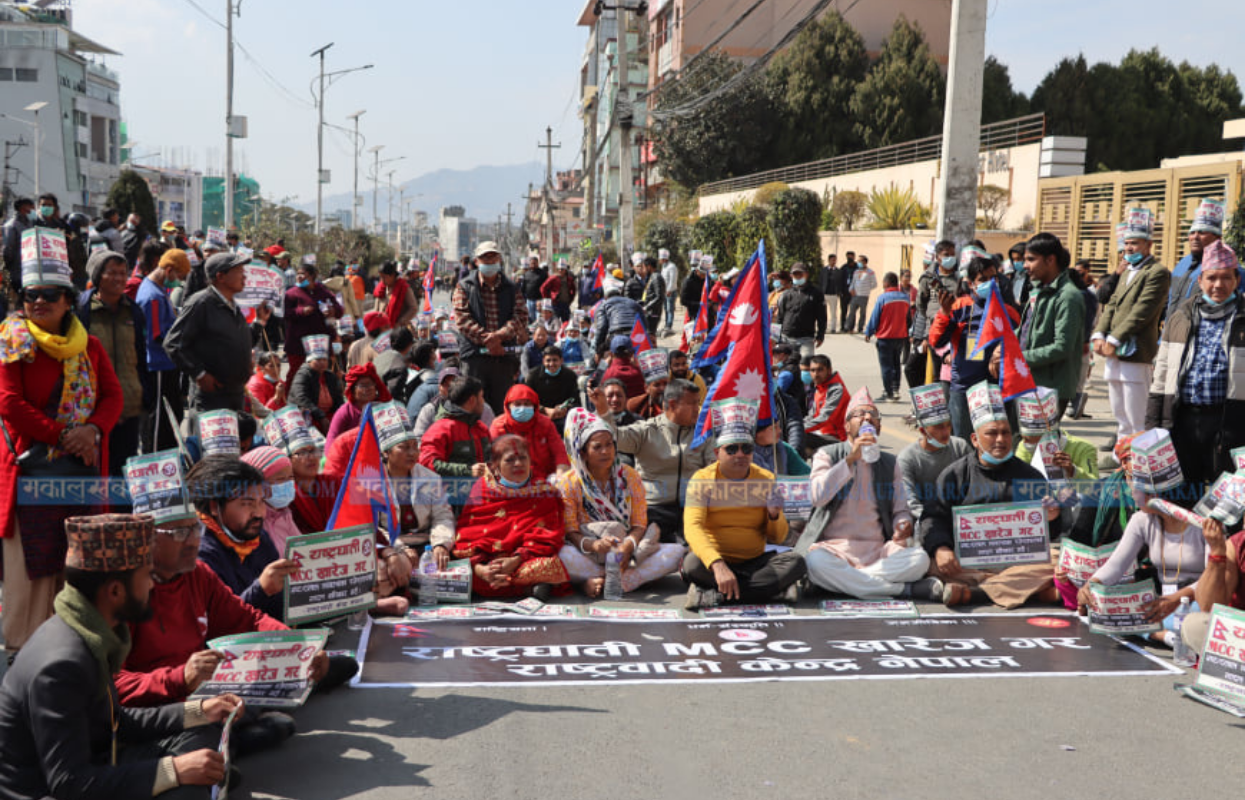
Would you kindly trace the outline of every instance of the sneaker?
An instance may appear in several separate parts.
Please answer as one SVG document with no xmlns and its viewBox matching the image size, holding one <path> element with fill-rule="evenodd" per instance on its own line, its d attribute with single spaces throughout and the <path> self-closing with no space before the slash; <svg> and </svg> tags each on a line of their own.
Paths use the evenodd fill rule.
<svg viewBox="0 0 1245 800">
<path fill-rule="evenodd" d="M 702 608 L 712 608 L 721 604 L 721 596 L 715 589 L 706 589 L 690 583 L 688 590 L 684 608 L 692 612 Z"/>
<path fill-rule="evenodd" d="M 798 603 L 802 596 L 801 581 L 796 581 L 787 588 L 782 594 L 780 598 L 783 603 L 790 605 L 794 605 Z"/>
<path fill-rule="evenodd" d="M 905 599 L 924 600 L 939 602 L 943 600 L 944 583 L 936 577 L 931 576 L 917 581 L 906 583 L 904 590 L 900 597 Z"/>
<path fill-rule="evenodd" d="M 293 717 L 281 712 L 269 711 L 260 714 L 253 723 L 239 726 L 232 732 L 231 741 L 235 756 L 239 758 L 274 748 L 295 734 L 296 726 Z"/>
</svg>

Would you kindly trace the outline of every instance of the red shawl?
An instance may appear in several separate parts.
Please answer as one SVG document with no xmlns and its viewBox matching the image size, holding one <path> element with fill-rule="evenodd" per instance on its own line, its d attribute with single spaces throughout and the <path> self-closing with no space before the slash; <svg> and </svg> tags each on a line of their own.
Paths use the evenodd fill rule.
<svg viewBox="0 0 1245 800">
<path fill-rule="evenodd" d="M 404 278 L 397 278 L 392 286 L 388 290 L 388 300 L 385 309 L 385 315 L 388 329 L 396 328 L 402 316 L 403 307 L 409 286 Z"/>
<path fill-rule="evenodd" d="M 458 520 L 454 555 L 460 557 L 470 557 L 475 564 L 503 555 L 519 555 L 525 560 L 542 557 L 556 557 L 564 543 L 562 502 L 557 491 L 544 480 L 532 480 L 525 488 L 514 490 L 503 487 L 491 474 L 478 480 Z"/>
<path fill-rule="evenodd" d="M 328 521 L 335 504 L 338 486 L 337 481 L 325 476 L 319 476 L 308 492 L 296 484 L 296 494 L 290 508 L 295 524 L 302 533 L 313 533 L 327 530 Z"/>
</svg>

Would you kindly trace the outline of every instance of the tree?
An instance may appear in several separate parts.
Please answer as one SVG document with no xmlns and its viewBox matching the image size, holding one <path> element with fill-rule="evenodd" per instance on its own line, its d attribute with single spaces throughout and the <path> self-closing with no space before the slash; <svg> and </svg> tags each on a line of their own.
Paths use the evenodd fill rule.
<svg viewBox="0 0 1245 800">
<path fill-rule="evenodd" d="M 123 169 L 109 191 L 105 201 L 106 206 L 116 209 L 122 221 L 131 213 L 139 214 L 143 225 L 148 232 L 157 231 L 161 223 L 157 215 L 156 205 L 147 181 L 133 170 Z"/>
<path fill-rule="evenodd" d="M 1030 113 L 1029 99 L 1023 94 L 1014 90 L 1010 77 L 1008 67 L 1000 62 L 993 56 L 988 56 L 983 65 L 983 89 L 981 123 L 986 124 L 1012 119 Z"/>
<path fill-rule="evenodd" d="M 713 52 L 701 57 L 688 73 L 663 85 L 651 115 L 655 132 L 655 152 L 662 170 L 676 181 L 692 190 L 704 183 L 755 172 L 764 167 L 771 140 L 771 107 L 759 75 L 751 76 L 719 95 L 711 95 L 744 68 L 724 54 Z"/>
<path fill-rule="evenodd" d="M 651 221 L 640 240 L 639 248 L 656 259 L 659 248 L 667 249 L 670 253 L 670 260 L 678 266 L 681 276 L 685 271 L 685 254 L 690 238 L 689 226 L 680 220 L 659 218 Z"/>
<path fill-rule="evenodd" d="M 1224 234 L 1223 239 L 1224 243 L 1231 247 L 1240 261 L 1245 261 L 1245 188 L 1238 197 L 1234 211 L 1224 227 Z"/>
<path fill-rule="evenodd" d="M 723 268 L 737 267 L 742 268 L 757 249 L 759 242 L 765 241 L 765 253 L 767 264 L 774 264 L 774 238 L 767 221 L 768 209 L 757 206 L 751 206 L 737 215 L 737 231 L 736 246 L 732 261 L 724 264 Z"/>
<path fill-rule="evenodd" d="M 977 191 L 977 206 L 980 213 L 978 221 L 978 227 L 987 230 L 1001 230 L 1010 202 L 1009 193 L 1006 189 L 993 185 L 987 184 L 979 187 Z"/>
<path fill-rule="evenodd" d="M 868 198 L 862 193 L 854 190 L 848 190 L 836 193 L 830 207 L 830 211 L 834 218 L 842 223 L 847 231 L 852 230 L 855 223 L 864 216 L 867 209 Z"/>
<path fill-rule="evenodd" d="M 883 189 L 873 189 L 868 200 L 868 210 L 872 218 L 869 228 L 876 230 L 908 230 L 920 223 L 928 223 L 931 214 L 930 209 L 921 203 L 911 188 L 901 189 L 894 183 Z"/>
<path fill-rule="evenodd" d="M 766 72 L 766 90 L 775 108 L 775 136 L 774 151 L 781 161 L 773 167 L 832 157 L 856 149 L 859 143 L 856 131 L 843 121 L 848 118 L 851 100 L 858 84 L 866 77 L 868 58 L 863 38 L 837 11 L 832 10 L 802 30 L 791 45 L 771 62 Z"/>
<path fill-rule="evenodd" d="M 821 262 L 821 251 L 819 231 L 822 213 L 822 204 L 817 194 L 804 188 L 792 188 L 773 197 L 767 216 L 767 224 L 773 236 L 775 262 L 769 266 L 773 269 L 788 269 L 797 262 L 802 262 L 808 267 L 810 275 L 815 273 Z"/>
<path fill-rule="evenodd" d="M 879 59 L 872 66 L 852 97 L 850 107 L 855 120 L 855 130 L 864 147 L 875 148 L 934 135 L 941 132 L 945 84 L 939 65 L 930 52 L 919 25 L 910 23 L 902 13 L 896 20 L 890 34 L 884 42 Z"/>
<path fill-rule="evenodd" d="M 753 195 L 751 205 L 766 207 L 770 205 L 774 197 L 790 188 L 786 183 L 778 181 L 767 183 L 759 187 Z"/>
<path fill-rule="evenodd" d="M 712 256 L 716 265 L 726 266 L 733 260 L 736 247 L 738 224 L 736 215 L 729 211 L 718 211 L 699 217 L 692 226 L 691 235 L 692 247 Z"/>
</svg>

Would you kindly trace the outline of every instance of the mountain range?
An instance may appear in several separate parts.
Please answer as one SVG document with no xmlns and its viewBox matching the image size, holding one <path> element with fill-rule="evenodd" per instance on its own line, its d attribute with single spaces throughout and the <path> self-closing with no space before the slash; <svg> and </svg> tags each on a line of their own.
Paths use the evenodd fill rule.
<svg viewBox="0 0 1245 800">
<path fill-rule="evenodd" d="M 496 222 L 499 215 L 504 216 L 509 202 L 516 224 L 522 217 L 523 198 L 530 184 L 538 188 L 544 181 L 544 165 L 537 161 L 523 164 L 498 166 L 481 166 L 466 170 L 442 169 L 427 173 L 393 186 L 393 210 L 395 221 L 399 214 L 399 190 L 405 189 L 403 198 L 411 203 L 411 209 L 427 211 L 431 225 L 435 225 L 440 208 L 453 205 L 463 205 L 467 215 L 482 223 Z M 351 208 L 351 197 L 349 191 L 324 195 L 322 208 L 327 216 L 339 210 Z M 371 220 L 373 203 L 371 182 L 363 179 L 365 165 L 361 164 L 360 193 L 363 198 L 361 221 Z M 388 219 L 388 187 L 381 183 L 376 203 L 377 216 L 383 221 Z M 297 205 L 300 210 L 314 214 L 316 204 L 312 202 Z M 339 185 L 343 179 L 340 172 L 334 176 Z M 348 174 L 344 177 L 348 182 L 352 176 Z"/>
</svg>

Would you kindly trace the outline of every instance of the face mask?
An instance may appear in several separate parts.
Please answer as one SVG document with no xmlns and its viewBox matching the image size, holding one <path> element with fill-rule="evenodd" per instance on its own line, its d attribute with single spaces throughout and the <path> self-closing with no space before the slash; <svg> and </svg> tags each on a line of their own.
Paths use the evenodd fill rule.
<svg viewBox="0 0 1245 800">
<path fill-rule="evenodd" d="M 534 417 L 535 409 L 533 406 L 521 406 L 517 405 L 511 407 L 510 412 L 513 419 L 518 422 L 523 423 L 531 421 Z"/>
<path fill-rule="evenodd" d="M 492 277 L 500 273 L 501 268 L 501 264 L 485 264 L 481 263 L 478 268 L 481 275 L 485 277 Z"/>
<path fill-rule="evenodd" d="M 39 211 L 40 215 L 45 219 L 51 218 L 54 214 L 55 209 L 51 206 L 40 206 Z"/>
<path fill-rule="evenodd" d="M 1006 462 L 1012 457 L 1009 455 L 1001 457 L 997 457 L 986 451 L 982 451 L 981 454 L 982 459 L 988 464 L 997 466 Z"/>
<path fill-rule="evenodd" d="M 128 230 L 132 230 L 131 231 L 135 230 L 135 225 L 131 222 L 127 222 L 124 227 Z"/>
<path fill-rule="evenodd" d="M 1202 299 L 1205 304 L 1212 308 L 1217 308 L 1222 306 L 1235 298 L 1235 292 L 1222 301 L 1218 302 L 1214 301 L 1210 296 L 1204 293 L 1202 295 Z"/>
<path fill-rule="evenodd" d="M 276 384 L 279 380 L 279 378 L 273 376 L 265 373 L 263 376 L 265 380 L 271 383 Z"/>
<path fill-rule="evenodd" d="M 1144 258 L 1144 255 L 1140 253 L 1131 253 L 1125 255 L 1125 260 L 1131 265 L 1135 266 L 1141 263 Z"/>
<path fill-rule="evenodd" d="M 1024 270 L 1024 261 L 1012 261 L 1011 263 L 1014 271 L 1020 272 Z"/>
<path fill-rule="evenodd" d="M 299 280 L 296 285 L 300 288 L 305 289 L 310 288 L 310 282 L 307 280 Z"/>
<path fill-rule="evenodd" d="M 777 292 L 781 286 L 781 282 L 777 280 L 773 280 L 771 283 L 771 290 Z"/>
<path fill-rule="evenodd" d="M 226 526 L 221 517 L 217 515 L 216 520 L 220 526 L 223 533 L 232 541 L 236 543 L 243 543 L 252 541 L 258 538 L 259 531 L 250 536 L 241 536 L 236 533 Z"/>
<path fill-rule="evenodd" d="M 38 213 L 35 211 L 31 211 L 26 215 L 27 221 L 33 224 L 38 221 L 39 217 Z"/>
<path fill-rule="evenodd" d="M 510 489 L 520 489 L 527 485 L 530 480 L 530 478 L 521 482 L 512 481 L 504 477 L 499 476 L 498 481 L 504 487 Z"/>
<path fill-rule="evenodd" d="M 949 442 L 944 443 L 932 438 L 926 437 L 927 444 L 937 450 L 944 449 L 949 446 Z"/>
<path fill-rule="evenodd" d="M 810 371 L 801 371 L 801 380 L 804 385 L 812 385 L 813 381 L 813 377 Z"/>
<path fill-rule="evenodd" d="M 805 286 L 807 278 L 794 278 L 792 283 L 796 286 Z"/>
<path fill-rule="evenodd" d="M 283 509 L 290 505 L 295 497 L 296 492 L 294 480 L 290 480 L 271 485 L 271 495 L 267 502 L 270 507 L 277 509 Z"/>
<path fill-rule="evenodd" d="M 338 341 L 333 341 L 331 347 L 332 345 L 332 352 L 335 354 L 340 354 L 342 351 L 342 343 Z"/>
<path fill-rule="evenodd" d="M 941 257 L 941 267 L 946 270 L 953 269 L 956 265 L 956 258 L 952 256 Z"/>
<path fill-rule="evenodd" d="M 561 366 L 556 370 L 550 370 L 546 368 L 544 371 L 546 375 L 551 377 L 556 376 L 561 373 Z"/>
<path fill-rule="evenodd" d="M 975 290 L 978 297 L 984 300 L 989 298 L 991 294 L 991 281 L 986 282 L 977 285 Z"/>
</svg>

